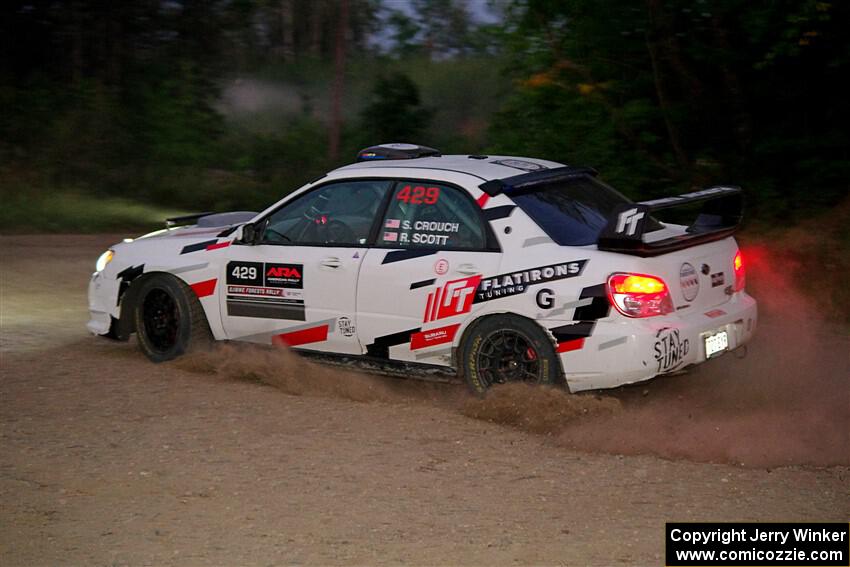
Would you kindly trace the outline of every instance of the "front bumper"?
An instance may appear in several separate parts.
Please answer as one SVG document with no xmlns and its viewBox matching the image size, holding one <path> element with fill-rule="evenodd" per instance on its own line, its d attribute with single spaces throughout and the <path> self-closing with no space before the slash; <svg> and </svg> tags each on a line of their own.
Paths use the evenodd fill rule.
<svg viewBox="0 0 850 567">
<path fill-rule="evenodd" d="M 88 302 L 90 318 L 86 326 L 91 333 L 98 335 L 104 335 L 109 332 L 113 317 L 117 319 L 120 315 L 118 303 L 119 283 L 114 277 L 105 277 L 103 272 L 95 272 L 91 277 L 88 288 Z"/>
<path fill-rule="evenodd" d="M 726 331 L 728 339 L 727 352 L 742 346 L 752 338 L 757 324 L 757 302 L 745 292 L 738 292 L 726 303 L 712 308 L 689 313 L 679 312 L 667 316 L 644 319 L 630 319 L 617 315 L 597 323 L 591 336 L 585 340 L 583 348 L 561 354 L 561 362 L 570 391 L 610 388 L 646 380 L 662 374 L 672 373 L 707 360 L 704 337 L 722 330 Z"/>
</svg>

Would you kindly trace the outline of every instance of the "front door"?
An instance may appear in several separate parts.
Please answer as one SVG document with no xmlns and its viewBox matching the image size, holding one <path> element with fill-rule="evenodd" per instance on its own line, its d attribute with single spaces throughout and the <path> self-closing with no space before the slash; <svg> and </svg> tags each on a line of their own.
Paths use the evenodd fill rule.
<svg viewBox="0 0 850 567">
<path fill-rule="evenodd" d="M 285 203 L 257 225 L 262 234 L 258 244 L 238 244 L 230 247 L 230 259 L 225 265 L 222 280 L 226 282 L 226 293 L 221 293 L 221 311 L 225 331 L 229 339 L 272 344 L 283 344 L 303 349 L 361 355 L 363 350 L 357 336 L 356 323 L 357 280 L 368 249 L 367 244 L 379 206 L 392 183 L 386 180 L 329 182 L 300 195 Z"/>
</svg>

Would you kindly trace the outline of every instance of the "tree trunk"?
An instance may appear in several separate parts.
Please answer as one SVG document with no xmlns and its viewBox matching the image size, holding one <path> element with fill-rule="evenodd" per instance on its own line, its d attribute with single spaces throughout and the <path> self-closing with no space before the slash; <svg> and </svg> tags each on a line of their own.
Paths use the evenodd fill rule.
<svg viewBox="0 0 850 567">
<path fill-rule="evenodd" d="M 724 57 L 720 57 L 718 62 L 724 81 L 728 98 L 732 111 L 734 123 L 733 130 L 733 135 L 739 150 L 743 152 L 749 152 L 752 141 L 752 117 L 746 109 L 742 88 L 738 77 Z M 711 19 L 714 32 L 713 36 L 715 44 L 724 56 L 733 52 L 729 41 L 727 31 L 718 16 Z"/>
<path fill-rule="evenodd" d="M 322 44 L 322 24 L 325 13 L 324 6 L 324 2 L 320 0 L 315 0 L 311 3 L 310 14 L 310 29 L 309 52 L 312 57 L 318 58 L 321 56 Z"/>
<path fill-rule="evenodd" d="M 292 0 L 280 0 L 280 7 L 281 43 L 281 55 L 284 62 L 288 63 L 294 61 L 294 16 L 293 12 L 294 8 Z"/>
<path fill-rule="evenodd" d="M 650 57 L 656 94 L 665 124 L 670 145 L 680 167 L 688 167 L 689 160 L 682 147 L 680 135 L 671 115 L 671 109 L 669 93 L 660 60 L 657 37 L 657 23 L 661 4 L 660 0 L 648 0 L 650 30 L 646 37 L 646 44 Z"/>
<path fill-rule="evenodd" d="M 81 13 L 81 8 L 77 2 L 70 3 L 71 19 L 71 82 L 75 87 L 79 86 L 82 80 L 83 72 L 83 17 Z"/>
<path fill-rule="evenodd" d="M 349 0 L 340 0 L 335 42 L 335 55 L 334 78 L 332 94 L 332 102 L 329 133 L 328 156 L 331 162 L 337 162 L 339 158 L 342 121 L 341 112 L 341 105 L 344 89 L 344 81 L 346 50 L 346 35 L 348 27 L 349 13 Z"/>
</svg>

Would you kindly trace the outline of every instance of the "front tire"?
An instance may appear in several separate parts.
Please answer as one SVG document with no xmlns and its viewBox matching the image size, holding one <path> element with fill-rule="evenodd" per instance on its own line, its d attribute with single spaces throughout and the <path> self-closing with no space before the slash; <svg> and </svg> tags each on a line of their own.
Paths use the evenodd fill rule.
<svg viewBox="0 0 850 567">
<path fill-rule="evenodd" d="M 144 354 L 153 362 L 162 362 L 170 360 L 199 347 L 208 346 L 211 341 L 211 333 L 202 307 L 197 297 L 190 287 L 176 277 L 166 274 L 158 274 L 140 282 L 134 309 L 134 319 L 139 346 Z"/>
<path fill-rule="evenodd" d="M 511 315 L 494 315 L 475 323 L 466 334 L 460 348 L 460 370 L 468 386 L 475 394 L 482 396 L 495 385 L 511 382 L 522 382 L 532 384 L 559 385 L 564 382 L 553 343 L 540 327 L 530 320 Z"/>
</svg>

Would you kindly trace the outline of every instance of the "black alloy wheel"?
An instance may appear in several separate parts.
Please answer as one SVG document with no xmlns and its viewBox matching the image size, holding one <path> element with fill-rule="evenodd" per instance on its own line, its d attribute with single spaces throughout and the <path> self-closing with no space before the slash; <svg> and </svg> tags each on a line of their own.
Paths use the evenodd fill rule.
<svg viewBox="0 0 850 567">
<path fill-rule="evenodd" d="M 141 280 L 133 283 L 127 293 L 127 301 L 132 301 L 132 310 L 139 347 L 148 358 L 155 362 L 162 362 L 173 359 L 198 347 L 208 346 L 211 342 L 212 338 L 209 326 L 204 310 L 196 294 L 185 282 L 170 274 L 157 273 L 146 276 Z"/>
<path fill-rule="evenodd" d="M 553 339 L 534 321 L 511 314 L 500 314 L 485 317 L 475 322 L 464 334 L 458 352 L 458 365 L 460 373 L 472 391 L 482 397 L 490 388 L 501 384 L 519 382 L 529 384 L 558 385 L 565 384 L 559 358 L 555 350 Z"/>
<path fill-rule="evenodd" d="M 485 337 L 478 350 L 477 365 L 482 383 L 487 388 L 497 384 L 502 384 L 510 382 L 521 382 L 538 383 L 541 377 L 540 372 L 541 367 L 538 354 L 530 339 L 525 336 L 520 332 L 514 330 L 502 329 L 494 332 Z"/>
<path fill-rule="evenodd" d="M 154 349 L 163 353 L 167 352 L 175 346 L 180 326 L 180 313 L 177 304 L 172 296 L 166 291 L 160 288 L 155 288 L 148 292 L 143 301 L 143 316 L 146 335 Z"/>
</svg>

